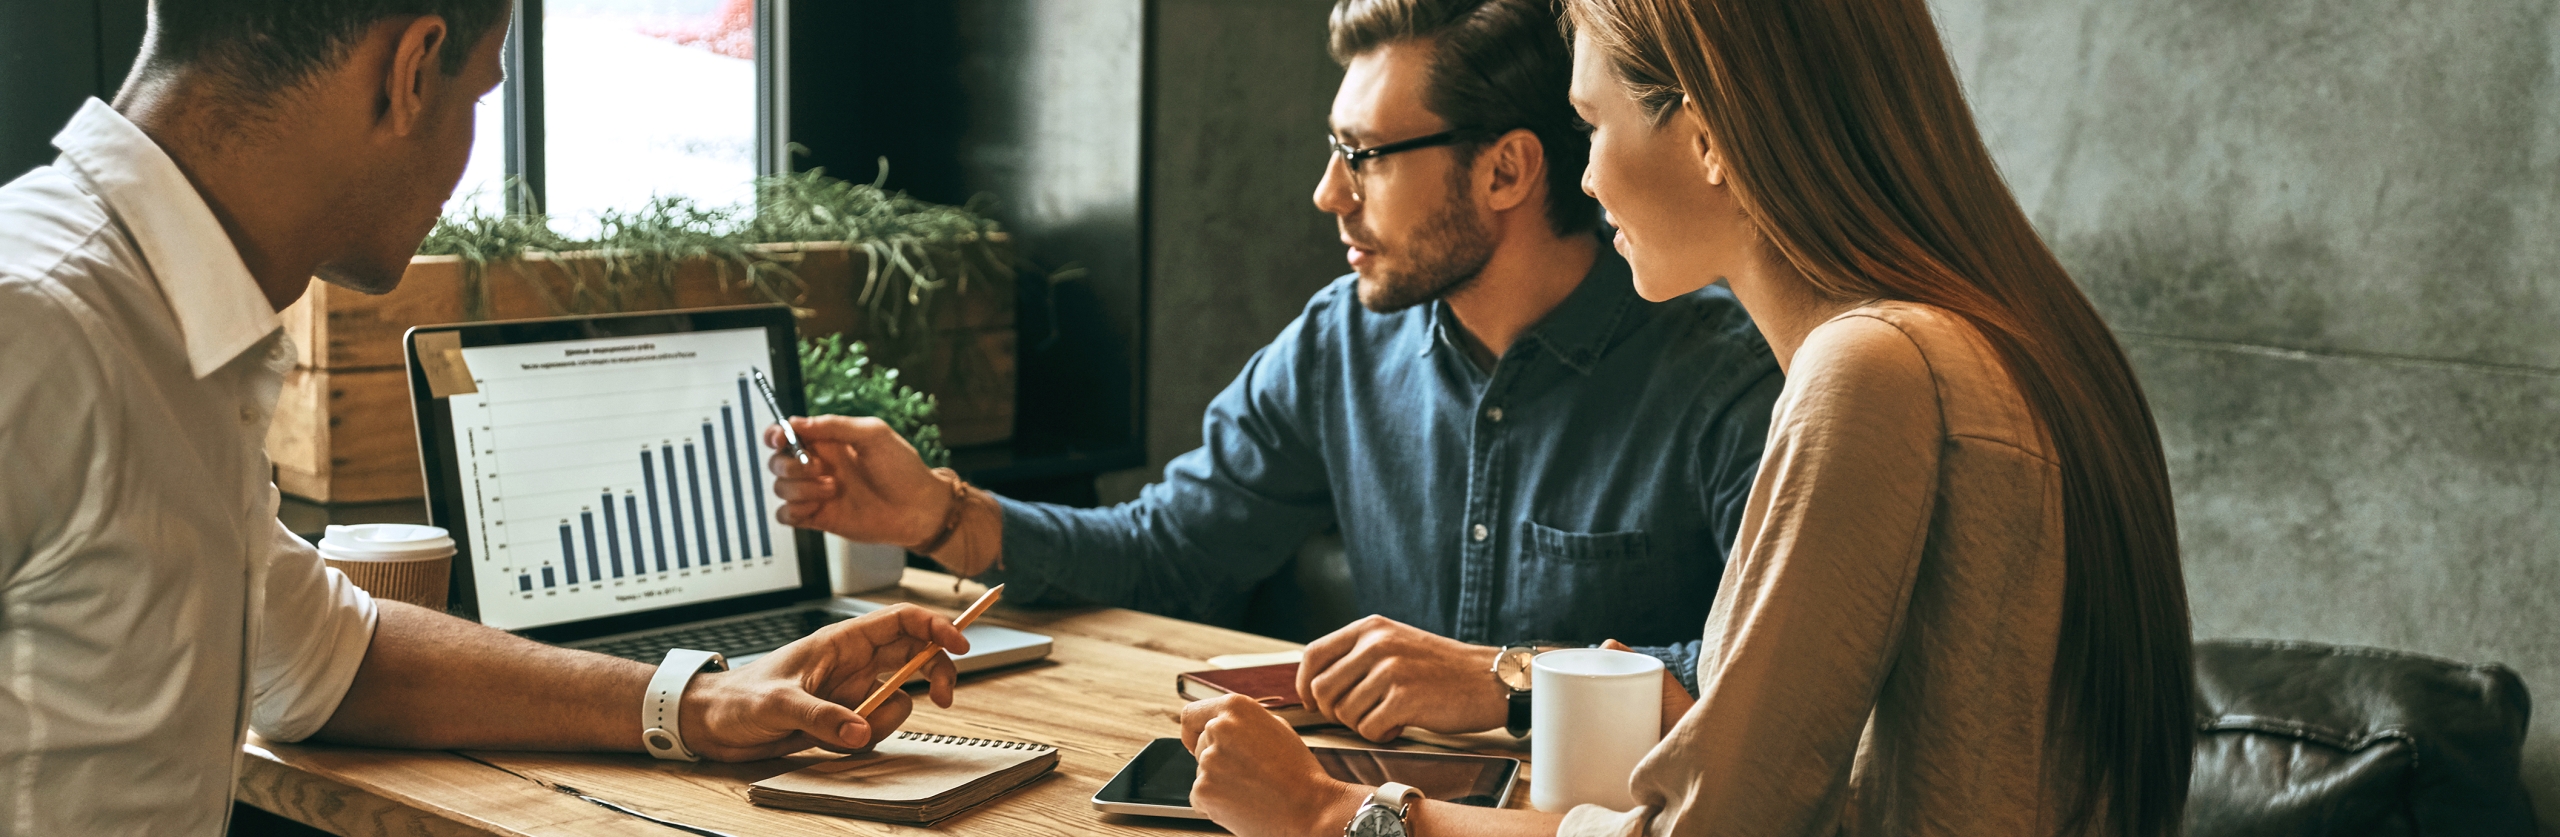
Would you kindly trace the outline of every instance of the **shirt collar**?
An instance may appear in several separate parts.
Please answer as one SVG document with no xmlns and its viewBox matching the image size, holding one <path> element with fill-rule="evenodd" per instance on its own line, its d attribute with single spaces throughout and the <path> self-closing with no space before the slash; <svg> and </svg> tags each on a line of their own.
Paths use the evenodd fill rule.
<svg viewBox="0 0 2560 837">
<path fill-rule="evenodd" d="M 1538 341 L 1563 363 L 1581 374 L 1589 374 L 1613 343 L 1623 319 L 1643 302 L 1633 289 L 1631 272 L 1626 262 L 1604 243 L 1581 283 L 1522 338 Z"/>
<path fill-rule="evenodd" d="M 92 97 L 53 141 L 122 223 L 135 242 L 176 319 L 194 376 L 203 379 L 279 328 L 279 317 L 248 270 L 229 236 L 202 197 L 161 147 L 113 108 Z"/>
</svg>

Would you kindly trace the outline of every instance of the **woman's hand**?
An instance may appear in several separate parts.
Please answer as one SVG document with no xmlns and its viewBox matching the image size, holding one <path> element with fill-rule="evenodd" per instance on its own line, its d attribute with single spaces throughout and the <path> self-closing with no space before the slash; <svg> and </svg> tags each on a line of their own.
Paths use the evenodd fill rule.
<svg viewBox="0 0 2560 837">
<path fill-rule="evenodd" d="M 1188 704 L 1182 713 L 1184 743 L 1200 764 L 1190 798 L 1192 806 L 1240 837 L 1329 837 L 1340 834 L 1369 792 L 1326 775 L 1296 732 L 1269 711 L 1245 696 L 1232 694 Z"/>
<path fill-rule="evenodd" d="M 734 671 L 698 675 L 683 694 L 680 722 L 688 745 L 706 758 L 721 761 L 744 761 L 773 758 L 817 746 L 844 752 L 868 748 L 895 731 L 912 712 L 911 699 L 899 689 L 867 719 L 853 712 L 885 675 L 892 674 L 929 643 L 938 643 L 956 654 L 968 650 L 967 640 L 948 620 L 910 604 L 899 604 L 829 626 Z M 951 706 L 956 670 L 948 654 L 941 654 L 924 669 L 932 701 L 945 708 Z"/>
<path fill-rule="evenodd" d="M 1684 717 L 1696 701 L 1679 682 L 1674 674 L 1666 668 L 1663 674 L 1660 725 L 1661 734 L 1667 736 L 1679 720 Z M 1634 652 L 1634 649 L 1614 639 L 1604 641 L 1601 647 L 1612 650 Z"/>
</svg>

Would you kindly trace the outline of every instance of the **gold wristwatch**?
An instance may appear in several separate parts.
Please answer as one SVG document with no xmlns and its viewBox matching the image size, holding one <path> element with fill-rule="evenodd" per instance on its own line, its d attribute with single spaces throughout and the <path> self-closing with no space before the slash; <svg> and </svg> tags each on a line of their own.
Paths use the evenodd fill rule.
<svg viewBox="0 0 2560 837">
<path fill-rule="evenodd" d="M 1531 661 L 1539 652 L 1539 647 L 1534 645 L 1508 645 L 1498 652 L 1492 671 L 1497 680 L 1509 689 L 1506 731 L 1516 738 L 1525 737 L 1531 725 L 1532 689 Z"/>
</svg>

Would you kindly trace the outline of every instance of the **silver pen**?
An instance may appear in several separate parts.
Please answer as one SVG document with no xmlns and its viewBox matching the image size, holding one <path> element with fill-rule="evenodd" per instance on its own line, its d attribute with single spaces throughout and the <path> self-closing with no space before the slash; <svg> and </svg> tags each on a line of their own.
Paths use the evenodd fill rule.
<svg viewBox="0 0 2560 837">
<path fill-rule="evenodd" d="M 756 386 L 781 429 L 784 438 L 786 451 L 804 466 L 812 464 L 803 444 L 793 429 L 788 417 L 781 408 L 771 384 L 760 368 L 751 368 L 750 372 Z"/>
</svg>

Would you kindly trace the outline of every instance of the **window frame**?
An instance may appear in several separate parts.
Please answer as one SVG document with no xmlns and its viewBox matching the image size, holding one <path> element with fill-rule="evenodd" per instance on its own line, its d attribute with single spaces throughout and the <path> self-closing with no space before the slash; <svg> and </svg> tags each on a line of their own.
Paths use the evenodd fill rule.
<svg viewBox="0 0 2560 837">
<path fill-rule="evenodd" d="M 505 121 L 503 134 L 504 154 L 500 183 L 513 179 L 518 188 L 503 189 L 505 212 L 521 215 L 548 206 L 543 57 L 543 0 L 514 0 L 512 22 L 503 45 L 506 76 L 503 86 Z M 788 126 L 788 0 L 754 0 L 756 65 L 755 175 L 766 176 L 787 172 L 790 164 Z"/>
</svg>

